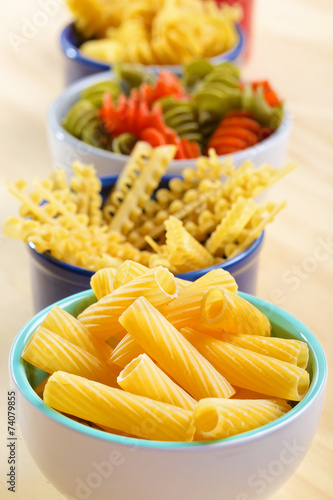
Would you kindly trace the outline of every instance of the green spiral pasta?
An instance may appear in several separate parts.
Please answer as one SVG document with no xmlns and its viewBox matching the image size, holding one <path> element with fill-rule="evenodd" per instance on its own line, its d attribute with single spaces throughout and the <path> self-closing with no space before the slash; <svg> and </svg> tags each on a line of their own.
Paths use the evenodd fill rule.
<svg viewBox="0 0 333 500">
<path fill-rule="evenodd" d="M 185 88 L 188 92 L 192 92 L 198 82 L 200 81 L 208 74 L 214 69 L 214 65 L 206 59 L 197 59 L 189 63 L 184 66 L 182 78 L 182 82 Z"/>
<path fill-rule="evenodd" d="M 110 151 L 112 151 L 112 145 L 113 141 L 112 137 L 106 130 L 103 123 L 99 119 L 87 125 L 84 129 L 81 136 L 81 140 L 87 144 L 103 149 Z"/>
<path fill-rule="evenodd" d="M 220 117 L 213 113 L 207 111 L 203 111 L 198 113 L 198 123 L 200 131 L 202 136 L 202 140 L 203 150 L 205 150 L 209 139 L 217 127 L 220 122 Z"/>
<path fill-rule="evenodd" d="M 115 75 L 115 79 L 119 84 L 127 95 L 128 95 L 133 88 L 138 88 L 141 84 L 146 83 L 153 84 L 156 77 L 150 72 L 146 70 L 144 65 L 140 64 L 135 64 L 129 63 L 119 62 L 114 65 L 113 69 Z"/>
<path fill-rule="evenodd" d="M 155 102 L 161 106 L 164 120 L 167 126 L 176 131 L 180 138 L 186 138 L 191 141 L 195 141 L 202 145 L 203 137 L 199 127 L 197 110 L 193 102 L 187 101 L 179 101 L 170 96 L 167 96 Z"/>
<path fill-rule="evenodd" d="M 112 151 L 119 154 L 130 155 L 134 146 L 138 140 L 137 137 L 129 133 L 124 133 L 116 137 L 112 140 Z"/>
<path fill-rule="evenodd" d="M 62 124 L 66 131 L 81 140 L 82 133 L 84 129 L 89 123 L 98 121 L 98 110 L 91 102 L 87 100 L 82 99 L 77 102 L 71 107 L 62 123 Z"/>
<path fill-rule="evenodd" d="M 184 69 L 182 78 L 182 82 L 187 91 L 191 93 L 195 91 L 202 81 L 207 82 L 212 81 L 220 82 L 228 84 L 229 83 L 233 86 L 238 84 L 240 80 L 240 69 L 234 64 L 229 62 L 225 62 L 215 65 L 214 65 L 205 59 L 199 59 L 191 62 L 184 66 Z"/>
<path fill-rule="evenodd" d="M 67 132 L 86 143 L 97 147 L 109 150 L 111 149 L 112 139 L 109 134 L 105 129 L 103 124 L 98 115 L 98 110 L 89 100 L 81 99 L 71 107 L 62 123 L 62 125 Z"/>
<path fill-rule="evenodd" d="M 270 107 L 265 100 L 263 87 L 259 86 L 255 91 L 250 84 L 246 84 L 242 92 L 241 99 L 241 108 L 252 112 L 253 116 L 261 125 L 269 127 L 274 131 L 280 124 L 284 114 L 282 102 L 279 106 Z"/>
<path fill-rule="evenodd" d="M 122 91 L 120 85 L 114 81 L 109 80 L 107 81 L 99 82 L 95 84 L 84 89 L 81 93 L 81 99 L 87 100 L 91 102 L 94 106 L 98 108 L 102 106 L 104 94 L 107 92 L 111 94 L 114 100 L 116 100 Z"/>
<path fill-rule="evenodd" d="M 240 107 L 241 103 L 241 92 L 239 74 L 238 68 L 233 64 L 226 62 L 217 65 L 202 78 L 197 84 L 192 94 L 194 102 L 200 112 L 208 112 L 221 118 L 227 111 Z"/>
</svg>

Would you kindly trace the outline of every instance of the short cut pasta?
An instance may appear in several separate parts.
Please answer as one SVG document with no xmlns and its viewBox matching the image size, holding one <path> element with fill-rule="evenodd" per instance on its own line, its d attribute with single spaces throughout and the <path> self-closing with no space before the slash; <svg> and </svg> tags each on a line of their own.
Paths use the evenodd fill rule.
<svg viewBox="0 0 333 500">
<path fill-rule="evenodd" d="M 171 377 L 193 397 L 198 400 L 203 397 L 231 397 L 235 391 L 229 382 L 222 376 L 213 367 L 164 317 L 146 298 L 140 296 L 119 318 L 119 322 L 142 347 L 146 353 L 152 357 Z"/>
<path fill-rule="evenodd" d="M 236 282 L 222 269 L 214 270 L 192 283 L 177 280 L 166 268 L 150 270 L 133 262 L 125 262 L 119 270 L 118 283 L 113 287 L 115 275 L 111 275 L 110 281 L 98 272 L 95 283 L 101 282 L 100 291 L 110 284 L 111 292 L 81 312 L 79 316 L 94 326 L 95 316 L 99 330 L 92 330 L 58 306 L 52 308 L 28 341 L 22 353 L 24 360 L 47 372 L 46 379 L 35 388 L 36 393 L 45 403 L 80 423 L 109 433 L 149 440 L 182 442 L 220 440 L 259 428 L 281 417 L 304 397 L 309 387 L 310 375 L 306 369 L 309 353 L 306 343 L 293 339 L 276 338 L 267 317 L 244 299 L 240 302 Z M 231 304 L 227 316 L 228 327 L 235 327 L 233 333 L 221 329 L 221 291 L 228 296 L 227 301 Z M 247 326 L 253 326 L 257 321 L 261 335 L 239 332 Z M 213 291 L 218 291 L 217 301 L 214 292 L 207 303 L 206 296 Z M 104 314 L 99 308 L 101 303 L 108 307 Z M 220 328 L 211 329 L 217 319 Z M 194 324 L 196 329 L 190 328 L 186 324 Z M 186 325 L 179 329 L 174 324 Z M 182 309 L 185 321 L 181 320 Z"/>
<path fill-rule="evenodd" d="M 136 436 L 151 440 L 164 441 L 192 441 L 194 433 L 194 426 L 192 420 L 192 412 L 176 406 L 163 403 L 139 396 L 94 382 L 78 376 L 58 371 L 49 378 L 44 389 L 44 399 L 46 403 L 58 410 L 95 423 L 101 425 L 132 434 Z"/>
</svg>

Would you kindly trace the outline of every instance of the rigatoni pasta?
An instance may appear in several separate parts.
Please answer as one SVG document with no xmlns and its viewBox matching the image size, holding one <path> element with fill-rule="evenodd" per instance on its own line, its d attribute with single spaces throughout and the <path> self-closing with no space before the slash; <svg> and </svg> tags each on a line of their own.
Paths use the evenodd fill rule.
<svg viewBox="0 0 333 500">
<path fill-rule="evenodd" d="M 192 326 L 203 320 L 201 305 L 205 291 L 212 286 L 221 286 L 228 289 L 232 292 L 236 292 L 238 287 L 235 280 L 230 274 L 230 273 L 220 268 L 208 272 L 193 282 L 183 290 L 180 290 L 177 297 L 163 306 L 158 308 L 162 313 L 176 328 L 180 328 L 183 326 Z"/>
<path fill-rule="evenodd" d="M 106 267 L 94 273 L 90 281 L 90 285 L 95 294 L 95 295 L 98 300 L 107 295 L 113 291 L 113 283 L 114 277 L 117 271 L 116 267 Z"/>
<path fill-rule="evenodd" d="M 151 356 L 172 378 L 192 396 L 198 400 L 204 397 L 231 397 L 235 391 L 225 378 L 219 374 L 215 368 L 182 336 L 146 298 L 140 296 L 119 318 L 119 322 L 141 346 L 147 354 Z"/>
<path fill-rule="evenodd" d="M 105 340 L 119 332 L 121 328 L 118 322 L 119 315 L 137 298 L 141 296 L 146 296 L 154 305 L 160 305 L 169 301 L 178 294 L 178 289 L 173 276 L 167 269 L 161 267 L 157 267 L 141 275 L 122 286 L 116 289 L 111 293 L 90 306 L 78 316 L 79 321 L 88 328 L 89 331 L 99 339 Z"/>
<path fill-rule="evenodd" d="M 305 370 L 293 364 L 289 363 L 245 349 L 241 347 L 214 338 L 201 332 L 189 328 L 185 328 L 180 331 L 193 345 L 216 369 L 234 385 L 280 398 L 295 401 L 299 401 L 303 398 L 307 391 L 309 386 L 309 373 Z"/>
<path fill-rule="evenodd" d="M 126 334 L 121 341 L 117 344 L 112 353 L 108 361 L 110 365 L 115 365 L 124 368 L 135 358 L 144 353 L 144 351 L 140 344 L 129 334 Z"/>
<path fill-rule="evenodd" d="M 238 295 L 229 291 L 224 287 L 216 285 L 211 287 L 204 293 L 200 306 L 203 322 L 198 328 L 208 332 L 211 331 L 215 332 L 224 331 L 237 334 L 239 333 L 248 334 L 253 334 L 265 336 L 269 336 L 271 332 L 271 326 L 269 320 L 262 312 L 249 302 Z"/>
<path fill-rule="evenodd" d="M 83 349 L 98 358 L 104 359 L 108 359 L 111 353 L 111 349 L 103 342 L 101 342 L 91 335 L 86 327 L 74 317 L 66 311 L 55 305 L 54 305 L 44 319 L 40 326 L 58 335 L 69 342 Z"/>
<path fill-rule="evenodd" d="M 235 281 L 224 270 L 215 270 L 190 284 L 174 278 L 168 270 L 161 268 L 152 271 L 129 261 L 119 271 L 119 282 L 112 292 L 85 309 L 77 319 L 56 306 L 48 313 L 23 350 L 22 357 L 28 362 L 50 374 L 35 390 L 36 394 L 52 407 L 87 425 L 124 436 L 165 441 L 194 441 L 222 439 L 252 430 L 271 422 L 290 411 L 292 406 L 304 397 L 309 387 L 310 377 L 307 367 L 309 352 L 306 343 L 293 339 L 274 338 L 268 317 L 239 295 Z M 235 332 L 231 333 L 221 329 L 221 293 L 224 301 L 226 295 L 229 308 L 226 325 Z M 101 291 L 107 281 L 99 272 L 95 284 L 101 278 Z M 174 324 L 185 325 L 194 323 L 195 329 L 185 326 L 179 330 Z M 259 335 L 251 330 L 257 322 Z M 101 303 L 107 307 L 103 313 L 99 308 Z"/>
<path fill-rule="evenodd" d="M 306 368 L 309 357 L 309 350 L 307 344 L 301 340 L 270 337 L 266 337 L 254 335 L 231 334 L 226 332 L 217 334 L 217 337 L 227 342 L 256 352 L 262 354 L 297 365 L 301 368 Z M 209 335 L 213 335 L 211 331 Z"/>
<path fill-rule="evenodd" d="M 259 400 L 247 400 L 206 398 L 198 402 L 194 410 L 193 415 L 197 438 L 208 439 L 221 439 L 252 430 L 269 423 L 282 416 L 291 409 L 290 405 L 282 401 L 265 399 Z"/>
<path fill-rule="evenodd" d="M 130 362 L 122 371 L 117 378 L 117 382 L 125 391 L 143 396 L 190 410 L 194 408 L 196 401 L 178 385 L 174 382 L 145 354 L 141 354 Z"/>
<path fill-rule="evenodd" d="M 139 396 L 74 375 L 58 371 L 48 379 L 44 391 L 44 399 L 46 403 L 59 411 L 71 414 L 77 417 L 92 421 L 97 424 L 126 432 L 147 439 L 161 441 L 192 441 L 194 433 L 194 428 L 192 420 L 192 412 L 176 406 L 163 403 Z"/>
<path fill-rule="evenodd" d="M 117 386 L 116 378 L 114 373 L 104 360 L 99 359 L 83 349 L 71 343 L 44 327 L 40 326 L 35 332 L 25 347 L 22 353 L 22 358 L 46 372 L 51 374 L 58 370 L 76 374 L 87 378 L 93 380 L 114 386 Z"/>
</svg>

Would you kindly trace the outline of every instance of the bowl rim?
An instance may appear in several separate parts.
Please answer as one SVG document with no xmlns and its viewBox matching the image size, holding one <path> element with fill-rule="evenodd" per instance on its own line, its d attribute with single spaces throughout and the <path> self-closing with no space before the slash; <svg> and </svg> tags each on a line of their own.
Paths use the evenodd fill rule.
<svg viewBox="0 0 333 500">
<path fill-rule="evenodd" d="M 52 135 L 60 142 L 66 144 L 74 150 L 77 155 L 81 155 L 83 161 L 85 155 L 90 155 L 109 162 L 113 161 L 127 163 L 129 156 L 109 151 L 90 145 L 75 137 L 65 130 L 60 121 L 64 116 L 58 118 L 58 109 L 65 106 L 67 112 L 72 104 L 77 102 L 79 95 L 84 88 L 99 82 L 112 79 L 113 73 L 113 69 L 108 70 L 83 77 L 71 84 L 63 91 L 50 103 L 47 113 L 47 124 L 49 136 Z M 222 160 L 232 156 L 234 160 L 243 161 L 252 159 L 274 146 L 276 142 L 286 135 L 289 135 L 292 124 L 292 114 L 284 105 L 284 116 L 278 128 L 266 139 L 248 148 L 230 154 L 222 155 L 218 155 L 218 159 Z M 179 160 L 173 160 L 169 163 L 169 167 L 177 167 L 177 169 L 182 169 L 191 164 L 194 165 L 197 159 L 183 159 Z M 69 168 L 64 165 L 63 168 Z"/>
<path fill-rule="evenodd" d="M 283 309 L 267 301 L 240 291 L 240 296 L 248 300 L 261 310 L 263 309 L 269 318 L 276 315 L 285 327 L 289 327 L 308 344 L 313 356 L 315 371 L 308 392 L 300 402 L 286 414 L 272 422 L 256 429 L 220 440 L 200 442 L 175 442 L 153 441 L 110 434 L 100 430 L 88 427 L 63 415 L 45 404 L 34 391 L 28 381 L 21 355 L 24 346 L 37 327 L 45 317 L 54 304 L 49 306 L 38 313 L 23 326 L 17 335 L 11 347 L 9 359 L 9 369 L 12 380 L 23 397 L 40 412 L 50 419 L 74 432 L 115 444 L 155 450 L 171 451 L 177 449 L 177 452 L 192 450 L 198 452 L 217 447 L 225 449 L 236 448 L 239 444 L 247 445 L 277 432 L 297 420 L 315 401 L 325 389 L 327 377 L 327 363 L 324 351 L 316 336 L 299 320 Z M 93 290 L 87 290 L 70 296 L 55 303 L 60 307 L 66 308 L 79 302 L 94 299 Z"/>
<path fill-rule="evenodd" d="M 73 39 L 73 35 L 75 30 L 75 23 L 71 22 L 62 29 L 59 40 L 62 51 L 67 58 L 81 64 L 83 64 L 97 71 L 100 71 L 112 68 L 112 65 L 93 58 L 89 58 L 82 54 L 79 48 L 75 43 Z M 243 28 L 238 24 L 235 25 L 238 37 L 238 39 L 234 46 L 227 51 L 211 58 L 209 58 L 212 63 L 216 63 L 235 60 L 242 54 L 244 46 L 244 35 Z M 162 70 L 168 70 L 174 73 L 180 74 L 182 70 L 182 65 L 147 65 L 147 68 L 154 72 L 158 72 Z"/>
</svg>

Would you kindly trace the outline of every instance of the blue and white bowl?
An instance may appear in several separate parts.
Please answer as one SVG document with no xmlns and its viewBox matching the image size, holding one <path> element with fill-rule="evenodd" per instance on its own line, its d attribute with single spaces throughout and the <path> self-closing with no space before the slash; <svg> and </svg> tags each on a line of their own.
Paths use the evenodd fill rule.
<svg viewBox="0 0 333 500">
<path fill-rule="evenodd" d="M 102 61 L 88 57 L 80 51 L 80 38 L 75 28 L 74 22 L 64 28 L 60 35 L 60 43 L 61 49 L 65 57 L 65 69 L 66 83 L 68 84 L 89 75 L 99 72 L 111 69 L 112 65 Z M 241 27 L 237 26 L 238 39 L 236 43 L 232 48 L 220 55 L 214 57 L 209 60 L 214 64 L 217 64 L 228 61 L 232 62 L 238 65 L 241 65 L 244 46 L 244 35 Z M 146 67 L 150 70 L 157 73 L 162 70 L 167 70 L 176 74 L 180 75 L 182 71 L 182 65 L 151 65 Z"/>
</svg>

